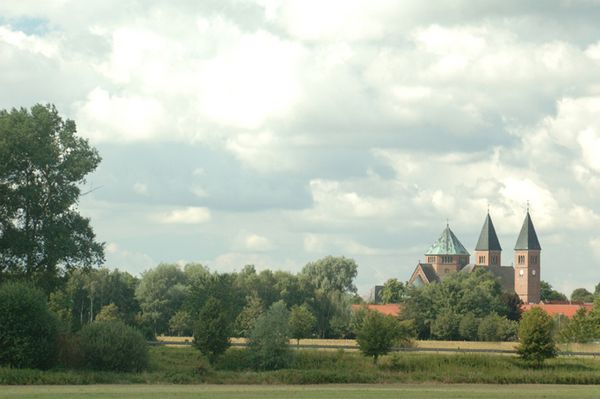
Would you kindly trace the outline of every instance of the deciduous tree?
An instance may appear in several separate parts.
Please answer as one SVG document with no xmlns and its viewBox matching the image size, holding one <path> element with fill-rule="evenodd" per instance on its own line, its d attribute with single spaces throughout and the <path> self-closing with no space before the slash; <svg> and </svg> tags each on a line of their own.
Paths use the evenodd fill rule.
<svg viewBox="0 0 600 399">
<path fill-rule="evenodd" d="M 292 307 L 289 321 L 290 331 L 290 336 L 297 340 L 297 346 L 301 338 L 308 338 L 315 328 L 316 323 L 316 319 L 310 310 L 306 305 L 300 306 L 296 305 Z"/>
<path fill-rule="evenodd" d="M 206 302 L 198 314 L 198 319 L 194 328 L 194 336 L 193 345 L 203 353 L 208 359 L 213 364 L 221 354 L 225 352 L 230 345 L 231 329 L 231 322 L 227 316 L 223 311 L 223 307 L 220 301 L 211 297 Z"/>
<path fill-rule="evenodd" d="M 557 350 L 553 335 L 554 324 L 552 318 L 542 309 L 538 307 L 534 307 L 523 315 L 522 319 L 519 326 L 519 345 L 517 348 L 518 353 L 524 360 L 532 362 L 540 366 L 545 359 L 552 358 L 557 356 Z"/>
<path fill-rule="evenodd" d="M 392 349 L 394 345 L 408 342 L 412 338 L 413 334 L 411 326 L 409 322 L 401 322 L 397 319 L 391 316 L 382 314 L 375 311 L 369 311 L 365 317 L 357 335 L 357 342 L 361 352 L 365 355 L 373 358 L 373 362 L 376 363 L 379 357 L 388 353 Z"/>
<path fill-rule="evenodd" d="M 76 266 L 94 266 L 102 263 L 104 257 L 103 244 L 97 241 L 89 220 L 78 213 L 77 206 L 81 193 L 80 186 L 88 174 L 96 169 L 101 159 L 96 150 L 90 146 L 87 140 L 77 136 L 75 121 L 63 120 L 53 105 L 35 105 L 30 110 L 24 109 L 0 110 L 0 275 L 24 277 L 35 282 L 49 292 L 53 290 L 61 273 Z"/>
</svg>

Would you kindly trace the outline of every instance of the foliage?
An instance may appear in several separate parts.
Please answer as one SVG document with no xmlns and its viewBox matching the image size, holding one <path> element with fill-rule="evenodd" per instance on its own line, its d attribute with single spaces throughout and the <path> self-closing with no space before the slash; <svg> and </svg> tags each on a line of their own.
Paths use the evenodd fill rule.
<svg viewBox="0 0 600 399">
<path fill-rule="evenodd" d="M 178 336 L 187 335 L 193 333 L 192 326 L 193 322 L 191 317 L 188 312 L 183 310 L 179 310 L 173 315 L 169 321 L 169 328 L 172 333 Z"/>
<path fill-rule="evenodd" d="M 540 298 L 542 302 L 553 302 L 551 301 L 560 302 L 565 302 L 568 300 L 565 295 L 553 289 L 553 287 L 547 282 L 542 280 L 540 283 Z"/>
<path fill-rule="evenodd" d="M 427 285 L 421 288 L 411 288 L 400 318 L 407 320 L 413 320 L 419 339 L 427 339 L 434 337 L 445 337 L 456 336 L 460 320 L 456 315 L 464 315 L 470 313 L 477 318 L 481 318 L 493 313 L 503 316 L 515 313 L 508 305 L 499 282 L 490 273 L 482 269 L 478 269 L 471 273 L 455 273 L 450 275 L 440 283 Z M 453 322 L 450 326 L 443 326 L 441 321 L 435 324 L 437 317 Z"/>
<path fill-rule="evenodd" d="M 201 309 L 210 297 L 219 301 L 221 305 L 220 312 L 229 324 L 233 325 L 236 318 L 244 307 L 245 301 L 245 296 L 240 291 L 235 274 L 229 273 L 220 274 L 215 272 L 211 273 L 205 268 L 201 272 L 202 265 L 194 266 L 199 270 L 195 275 L 189 276 L 189 266 L 186 266 L 186 275 L 188 275 L 187 297 L 185 302 L 184 307 L 194 319 L 197 317 L 199 309 Z"/>
<path fill-rule="evenodd" d="M 595 287 L 594 294 L 595 296 L 599 296 L 600 294 L 600 283 L 598 283 Z"/>
<path fill-rule="evenodd" d="M 520 298 L 516 293 L 512 293 L 502 292 L 501 299 L 504 304 L 506 312 L 505 311 L 504 315 L 507 319 L 518 322 L 521 318 L 522 314 L 522 307 L 523 303 Z"/>
<path fill-rule="evenodd" d="M 30 110 L 24 109 L 0 110 L 0 213 L 0 275 L 21 276 L 34 282 L 48 292 L 53 290 L 62 271 L 78 266 L 91 266 L 100 264 L 104 258 L 103 244 L 98 242 L 90 225 L 90 220 L 81 216 L 76 207 L 80 194 L 80 185 L 85 182 L 85 176 L 96 169 L 101 159 L 96 150 L 90 146 L 87 140 L 76 136 L 76 126 L 72 120 L 63 120 L 53 105 L 35 105 Z"/>
<path fill-rule="evenodd" d="M 120 320 L 118 307 L 113 303 L 111 303 L 111 304 L 103 306 L 100 311 L 96 317 L 96 321 L 106 321 L 104 322 L 116 321 Z"/>
<path fill-rule="evenodd" d="M 22 368 L 48 368 L 54 363 L 57 349 L 57 326 L 56 319 L 49 310 L 43 292 L 26 283 L 8 282 L 0 285 L 0 365 Z"/>
<path fill-rule="evenodd" d="M 572 292 L 571 297 L 571 301 L 573 302 L 590 303 L 594 301 L 594 294 L 593 294 L 586 289 L 584 288 L 577 288 Z"/>
<path fill-rule="evenodd" d="M 300 306 L 296 305 L 292 307 L 289 320 L 290 337 L 296 339 L 299 346 L 300 339 L 309 337 L 313 331 L 316 324 L 316 318 L 306 305 Z"/>
<path fill-rule="evenodd" d="M 444 312 L 440 312 L 435 319 L 431 324 L 431 336 L 436 339 L 443 340 L 457 340 L 459 337 L 459 331 L 460 317 L 456 314 L 450 309 Z"/>
<path fill-rule="evenodd" d="M 358 267 L 356 263 L 353 259 L 342 257 L 327 256 L 314 262 L 309 263 L 302 269 L 302 275 L 306 276 L 314 285 L 316 288 L 326 292 L 356 292 L 356 288 L 353 281 L 357 274 Z"/>
<path fill-rule="evenodd" d="M 573 317 L 561 326 L 558 332 L 558 338 L 560 342 L 567 342 L 584 343 L 591 342 L 595 337 L 596 328 L 595 327 L 591 317 L 588 316 L 588 311 L 582 307 L 577 311 Z"/>
<path fill-rule="evenodd" d="M 291 353 L 289 347 L 289 323 L 290 313 L 287 309 L 283 300 L 275 303 L 257 320 L 249 340 L 249 349 L 253 360 L 254 368 L 258 370 L 274 370 L 286 367 L 291 360 Z"/>
<path fill-rule="evenodd" d="M 186 285 L 187 281 L 186 276 L 177 265 L 171 264 L 161 264 L 154 268 L 143 273 L 140 283 L 135 292 L 136 297 L 139 302 L 144 318 L 152 327 L 155 334 L 167 332 L 169 328 L 168 323 L 171 318 L 181 307 L 184 302 L 187 291 Z"/>
<path fill-rule="evenodd" d="M 480 320 L 473 315 L 473 313 L 468 313 L 461 318 L 458 329 L 461 339 L 469 341 L 477 341 L 478 337 L 478 332 Z"/>
<path fill-rule="evenodd" d="M 381 293 L 381 299 L 384 304 L 393 303 L 398 303 L 403 302 L 406 295 L 406 287 L 404 283 L 395 278 L 391 278 L 386 281 L 383 286 Z"/>
<path fill-rule="evenodd" d="M 117 269 L 111 271 L 106 268 L 94 269 L 87 269 L 75 269 L 68 273 L 66 282 L 62 288 L 51 293 L 49 303 L 50 307 L 59 317 L 62 321 L 71 326 L 72 331 L 77 331 L 85 324 L 94 320 L 103 306 L 114 304 L 118 309 L 118 318 L 128 324 L 134 324 L 136 315 L 140 310 L 139 305 L 135 297 L 135 290 L 138 284 L 138 280 L 127 272 L 122 272 Z"/>
<path fill-rule="evenodd" d="M 194 327 L 194 336 L 193 345 L 204 355 L 208 358 L 211 363 L 214 363 L 221 354 L 230 346 L 231 326 L 231 322 L 223 310 L 222 302 L 212 297 L 205 302 L 198 315 L 198 319 Z"/>
<path fill-rule="evenodd" d="M 81 349 L 84 365 L 88 368 L 96 370 L 115 371 L 139 371 L 148 367 L 148 354 L 146 342 L 141 334 L 134 328 L 126 325 L 120 321 L 98 321 L 86 325 L 82 329 L 79 334 Z"/>
<path fill-rule="evenodd" d="M 557 357 L 557 350 L 553 336 L 553 330 L 554 326 L 552 318 L 542 308 L 535 307 L 524 314 L 519 326 L 518 334 L 520 343 L 517 350 L 522 359 L 526 361 L 533 362 L 540 366 L 545 359 Z"/>
<path fill-rule="evenodd" d="M 249 337 L 256 321 L 264 311 L 263 303 L 258 297 L 252 296 L 247 299 L 247 303 L 235 320 L 234 331 L 235 336 L 240 337 Z"/>
<path fill-rule="evenodd" d="M 372 357 L 375 364 L 379 357 L 388 353 L 394 345 L 409 341 L 412 337 L 412 330 L 408 322 L 401 322 L 396 318 L 373 311 L 369 311 L 365 317 L 361 327 L 358 332 L 357 337 L 357 342 L 362 353 L 366 356 Z"/>
<path fill-rule="evenodd" d="M 509 320 L 494 313 L 492 313 L 481 320 L 478 327 L 477 334 L 480 341 L 516 341 L 518 325 L 516 321 Z"/>
</svg>

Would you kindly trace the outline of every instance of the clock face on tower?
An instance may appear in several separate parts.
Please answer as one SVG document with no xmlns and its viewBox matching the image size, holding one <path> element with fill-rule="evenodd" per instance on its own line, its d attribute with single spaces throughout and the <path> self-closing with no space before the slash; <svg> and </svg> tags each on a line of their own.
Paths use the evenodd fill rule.
<svg viewBox="0 0 600 399">
<path fill-rule="evenodd" d="M 524 275 L 524 271 L 522 270 L 520 270 L 519 273 L 520 276 L 523 276 Z"/>
<path fill-rule="evenodd" d="M 536 274 L 536 270 L 532 270 L 532 272 L 531 272 L 534 277 Z"/>
</svg>

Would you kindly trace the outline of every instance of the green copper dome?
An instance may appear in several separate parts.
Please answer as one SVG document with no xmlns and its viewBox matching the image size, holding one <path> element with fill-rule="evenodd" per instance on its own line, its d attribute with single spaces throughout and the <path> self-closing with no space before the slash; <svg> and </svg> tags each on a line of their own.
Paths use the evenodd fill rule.
<svg viewBox="0 0 600 399">
<path fill-rule="evenodd" d="M 448 226 L 447 226 L 438 239 L 429 249 L 424 255 L 470 255 L 462 244 L 454 234 Z"/>
</svg>

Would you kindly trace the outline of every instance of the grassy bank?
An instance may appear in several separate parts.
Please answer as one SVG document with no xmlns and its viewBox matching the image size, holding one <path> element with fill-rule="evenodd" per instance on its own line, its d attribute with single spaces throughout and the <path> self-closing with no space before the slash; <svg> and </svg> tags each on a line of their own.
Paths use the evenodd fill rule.
<svg viewBox="0 0 600 399">
<path fill-rule="evenodd" d="M 435 354 L 402 353 L 383 357 L 377 366 L 357 352 L 337 351 L 332 352 L 307 350 L 297 352 L 289 368 L 277 371 L 255 372 L 250 370 L 250 361 L 244 349 L 230 349 L 213 368 L 197 351 L 191 348 L 151 347 L 150 352 L 151 364 L 149 370 L 141 373 L 118 373 L 55 369 L 44 371 L 0 368 L 0 384 L 127 384 L 132 383 L 167 384 L 286 384 L 359 383 L 425 383 L 430 382 L 459 383 L 522 384 L 532 383 L 553 384 L 600 384 L 600 359 L 592 358 L 587 359 L 566 357 L 550 360 L 542 368 L 533 368 L 512 356 L 460 354 L 449 355 Z"/>
<path fill-rule="evenodd" d="M 226 385 L 192 386 L 188 385 L 176 386 L 170 385 L 88 386 L 20 387 L 4 387 L 0 392 L 0 399 L 80 399 L 126 398 L 156 399 L 160 398 L 195 399 L 211 398 L 218 399 L 263 399 L 287 397 L 297 399 L 390 399 L 394 398 L 419 399 L 455 398 L 476 399 L 503 399 L 507 397 L 514 399 L 597 399 L 600 395 L 600 387 L 552 385 L 544 386 L 518 385 L 457 385 L 449 386 L 423 384 L 419 385 L 396 385 L 374 386 L 370 385 L 296 386 L 239 386 Z"/>
</svg>

